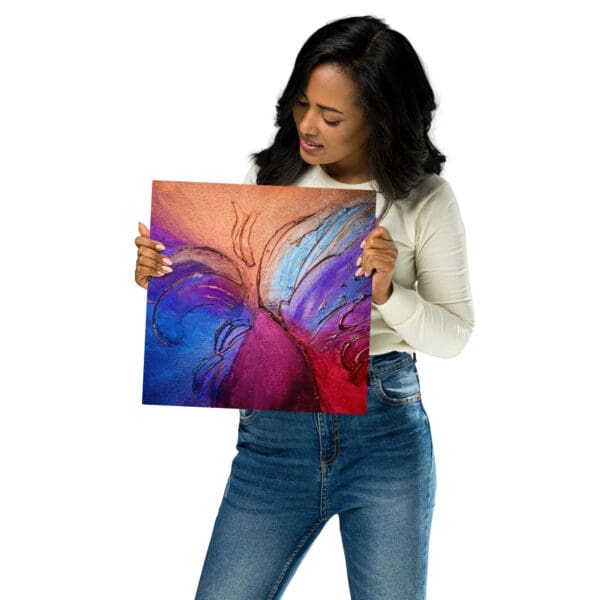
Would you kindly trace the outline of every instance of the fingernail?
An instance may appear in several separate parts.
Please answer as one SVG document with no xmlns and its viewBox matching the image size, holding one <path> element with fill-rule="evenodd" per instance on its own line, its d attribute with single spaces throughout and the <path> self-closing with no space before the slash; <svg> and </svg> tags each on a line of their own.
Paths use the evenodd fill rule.
<svg viewBox="0 0 600 600">
<path fill-rule="evenodd" d="M 361 248 L 364 248 L 366 244 L 366 242 L 367 241 L 363 240 L 360 245 Z"/>
<path fill-rule="evenodd" d="M 172 272 L 174 270 L 171 267 L 167 266 L 161 266 L 162 270 L 168 273 Z"/>
<path fill-rule="evenodd" d="M 359 257 L 356 262 L 355 265 L 359 267 L 362 262 L 362 257 Z"/>
<path fill-rule="evenodd" d="M 355 277 L 356 277 L 360 276 L 363 272 L 361 268 L 358 268 L 355 273 Z"/>
<path fill-rule="evenodd" d="M 166 249 L 166 248 L 163 244 L 159 243 L 155 245 L 156 249 L 161 250 L 161 251 Z"/>
<path fill-rule="evenodd" d="M 162 260 L 163 263 L 167 265 L 171 265 L 173 264 L 171 260 L 167 257 L 164 257 Z"/>
</svg>

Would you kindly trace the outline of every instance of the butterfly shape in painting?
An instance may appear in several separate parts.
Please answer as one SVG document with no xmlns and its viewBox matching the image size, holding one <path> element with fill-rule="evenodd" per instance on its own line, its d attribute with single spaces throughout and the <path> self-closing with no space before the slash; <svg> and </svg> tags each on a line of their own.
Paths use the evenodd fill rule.
<svg viewBox="0 0 600 600">
<path fill-rule="evenodd" d="M 152 238 L 164 242 L 174 272 L 151 280 L 148 289 L 143 403 L 341 413 L 365 413 L 366 407 L 371 302 L 371 280 L 353 276 L 361 242 L 374 225 L 374 192 L 365 191 L 319 190 L 319 201 L 333 197 L 335 202 L 314 208 L 316 188 L 294 188 L 296 216 L 286 220 L 277 209 L 266 210 L 286 188 L 266 186 L 225 186 L 225 198 L 216 214 L 213 202 L 211 213 L 221 234 L 197 235 L 190 245 L 190 233 L 178 233 L 177 221 L 186 218 L 172 207 L 170 220 L 156 215 L 153 195 Z M 243 210 L 234 193 L 250 187 L 259 200 L 252 209 Z M 199 186 L 196 196 L 207 198 L 206 187 L 218 184 L 176 184 L 180 186 Z M 164 202 L 171 182 L 154 182 Z M 272 229 L 260 219 L 269 220 L 269 213 L 279 215 Z M 312 194 L 309 211 L 303 210 L 302 196 Z M 199 228 L 210 231 L 209 222 Z M 261 236 L 253 234 L 260 225 Z M 182 196 L 174 193 L 170 202 Z M 215 221 L 226 214 L 222 224 Z"/>
</svg>

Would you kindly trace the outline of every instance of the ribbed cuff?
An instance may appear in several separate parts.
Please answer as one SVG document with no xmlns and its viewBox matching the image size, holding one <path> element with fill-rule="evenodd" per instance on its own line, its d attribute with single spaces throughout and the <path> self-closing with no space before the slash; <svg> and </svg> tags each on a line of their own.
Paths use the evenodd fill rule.
<svg viewBox="0 0 600 600">
<path fill-rule="evenodd" d="M 419 304 L 416 291 L 403 287 L 392 280 L 392 285 L 393 289 L 390 298 L 383 304 L 372 304 L 380 313 L 385 322 L 392 328 L 401 326 L 412 318 L 416 312 Z"/>
</svg>

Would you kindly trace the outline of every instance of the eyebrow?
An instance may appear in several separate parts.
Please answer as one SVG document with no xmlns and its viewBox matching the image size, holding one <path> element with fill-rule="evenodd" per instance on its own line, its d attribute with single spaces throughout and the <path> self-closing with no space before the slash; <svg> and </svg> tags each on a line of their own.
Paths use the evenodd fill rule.
<svg viewBox="0 0 600 600">
<path fill-rule="evenodd" d="M 341 115 L 342 115 L 346 114 L 340 110 L 333 107 L 326 106 L 326 105 L 317 104 L 316 106 L 321 109 L 324 110 L 333 112 L 337 113 Z M 306 99 L 306 94 L 301 94 L 303 95 L 299 97 L 305 97 Z"/>
<path fill-rule="evenodd" d="M 317 104 L 318 107 L 323 110 L 334 112 L 339 114 L 343 115 L 345 114 L 341 111 L 335 108 L 326 106 L 324 105 Z"/>
</svg>

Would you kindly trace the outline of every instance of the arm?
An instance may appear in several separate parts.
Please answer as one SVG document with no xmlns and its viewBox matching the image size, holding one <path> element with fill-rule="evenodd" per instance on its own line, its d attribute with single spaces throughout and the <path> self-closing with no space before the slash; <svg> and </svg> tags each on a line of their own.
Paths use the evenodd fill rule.
<svg viewBox="0 0 600 600">
<path fill-rule="evenodd" d="M 466 345 L 474 325 L 474 314 L 469 280 L 464 227 L 457 202 L 449 185 L 445 182 L 426 201 L 416 219 L 415 258 L 417 290 L 408 289 L 393 281 L 391 297 L 385 302 L 374 306 L 380 313 L 385 322 L 416 350 L 442 358 L 449 358 L 458 355 Z"/>
</svg>

